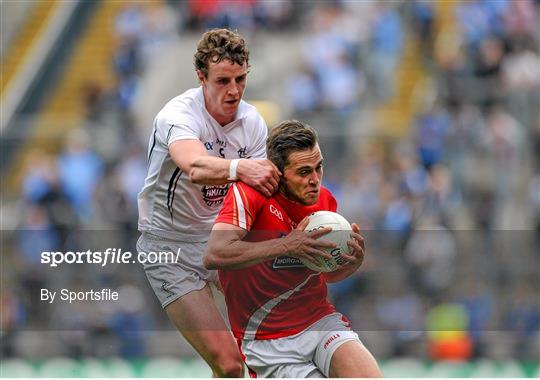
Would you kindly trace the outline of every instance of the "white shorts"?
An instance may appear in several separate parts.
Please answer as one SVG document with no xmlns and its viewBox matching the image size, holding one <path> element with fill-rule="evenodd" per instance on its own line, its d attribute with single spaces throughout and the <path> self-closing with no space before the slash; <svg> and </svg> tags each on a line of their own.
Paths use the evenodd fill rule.
<svg viewBox="0 0 540 380">
<path fill-rule="evenodd" d="M 137 242 L 137 248 L 138 252 L 173 252 L 176 260 L 178 249 L 181 249 L 176 262 L 164 262 L 152 264 L 144 263 L 143 265 L 146 275 L 151 286 L 159 300 L 163 308 L 177 299 L 193 291 L 202 289 L 210 282 L 217 282 L 217 272 L 214 270 L 209 270 L 203 267 L 203 258 L 206 246 L 206 242 L 183 242 L 170 240 L 146 232 L 141 235 Z"/>
<path fill-rule="evenodd" d="M 347 341 L 355 340 L 361 343 L 357 334 L 349 328 L 349 324 L 339 312 L 324 317 L 305 330 L 293 336 L 276 339 L 264 340 L 244 340 L 241 344 L 241 350 L 247 367 L 256 373 L 257 377 L 265 377 L 284 378 L 329 377 L 330 364 L 333 355 L 337 348 Z"/>
</svg>

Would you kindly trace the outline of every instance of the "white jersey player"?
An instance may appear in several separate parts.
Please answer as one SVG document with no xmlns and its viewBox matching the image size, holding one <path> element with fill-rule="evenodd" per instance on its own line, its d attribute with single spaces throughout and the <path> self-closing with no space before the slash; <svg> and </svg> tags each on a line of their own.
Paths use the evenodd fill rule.
<svg viewBox="0 0 540 380">
<path fill-rule="evenodd" d="M 155 118 L 148 149 L 148 174 L 143 188 L 139 195 L 139 229 L 142 233 L 137 245 L 138 252 L 179 252 L 177 263 L 166 262 L 144 265 L 147 277 L 154 291 L 172 322 L 209 365 L 216 377 L 243 377 L 243 364 L 236 344 L 214 303 L 208 283 L 216 280 L 215 271 L 205 269 L 202 263 L 206 243 L 215 218 L 231 183 L 239 179 L 270 197 L 277 188 L 281 172 L 265 157 L 266 125 L 254 107 L 242 100 L 249 64 L 249 53 L 242 37 L 226 29 L 216 29 L 204 33 L 194 56 L 196 72 L 202 87 L 189 90 L 168 102 Z"/>
<path fill-rule="evenodd" d="M 254 107 L 243 101 L 240 102 L 235 120 L 222 127 L 206 110 L 202 87 L 191 89 L 169 101 L 155 118 L 148 149 L 148 174 L 143 188 L 139 196 L 139 231 L 147 231 L 159 236 L 186 241 L 205 242 L 231 183 L 201 184 L 192 182 L 190 175 L 179 168 L 169 153 L 169 147 L 177 141 L 190 140 L 197 140 L 202 143 L 208 156 L 226 159 L 257 158 L 266 158 L 265 148 L 267 129 L 264 121 Z"/>
</svg>

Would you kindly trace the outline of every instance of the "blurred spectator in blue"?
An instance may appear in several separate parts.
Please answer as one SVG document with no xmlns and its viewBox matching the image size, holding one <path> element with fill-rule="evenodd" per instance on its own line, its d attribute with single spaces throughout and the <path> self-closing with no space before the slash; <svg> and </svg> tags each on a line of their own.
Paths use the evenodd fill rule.
<svg viewBox="0 0 540 380">
<path fill-rule="evenodd" d="M 346 55 L 339 55 L 334 57 L 328 64 L 324 66 L 324 70 L 321 70 L 319 78 L 323 101 L 323 104 L 329 109 L 337 111 L 345 116 L 352 111 L 357 104 L 358 99 L 364 88 L 364 80 L 360 73 L 352 64 Z"/>
<path fill-rule="evenodd" d="M 22 185 L 22 192 L 25 200 L 32 203 L 37 203 L 47 196 L 48 193 L 54 190 L 58 183 L 58 173 L 52 158 L 43 152 L 38 151 L 32 153 L 29 160 L 30 164 L 25 174 Z"/>
<path fill-rule="evenodd" d="M 134 143 L 132 144 L 128 144 L 122 159 L 117 164 L 114 175 L 119 179 L 121 190 L 125 195 L 133 212 L 137 215 L 137 198 L 139 190 L 143 186 L 146 170 L 146 164 L 145 155 L 141 149 Z"/>
<path fill-rule="evenodd" d="M 419 215 L 424 216 L 435 216 L 444 226 L 450 226 L 451 222 L 451 218 L 459 205 L 461 201 L 458 194 L 454 190 L 452 179 L 452 174 L 446 166 L 441 164 L 437 164 L 430 169 L 429 176 L 429 184 L 422 200 L 422 205 Z"/>
<path fill-rule="evenodd" d="M 136 145 L 132 145 L 128 144 L 124 150 L 123 159 L 114 166 L 109 168 L 100 181 L 96 189 L 95 198 L 99 213 L 100 221 L 104 226 L 108 226 L 116 231 L 115 236 L 120 239 L 119 244 L 124 247 L 129 247 L 128 249 L 134 250 L 134 232 L 137 226 L 137 194 L 144 181 L 146 170 L 146 161 Z"/>
<path fill-rule="evenodd" d="M 41 252 L 46 251 L 56 251 L 62 248 L 60 241 L 60 234 L 53 224 L 49 221 L 45 209 L 41 206 L 33 204 L 29 206 L 24 215 L 24 221 L 19 227 L 16 234 L 17 252 L 21 255 L 17 258 L 22 264 L 17 272 L 19 279 L 20 293 L 29 317 L 29 322 L 37 322 L 43 324 L 48 321 L 48 306 L 39 301 L 39 296 L 41 289 L 46 288 L 47 282 L 47 277 L 45 272 L 41 263 Z"/>
<path fill-rule="evenodd" d="M 375 309 L 378 321 L 380 322 L 383 329 L 390 332 L 393 338 L 391 356 L 400 356 L 405 355 L 410 351 L 410 346 L 422 338 L 424 326 L 424 308 L 420 296 L 409 290 L 405 280 L 399 281 L 395 280 L 386 284 L 376 302 Z"/>
<path fill-rule="evenodd" d="M 455 109 L 466 103 L 471 103 L 474 99 L 471 93 L 471 88 L 470 79 L 472 75 L 469 62 L 462 46 L 462 41 L 458 36 L 452 35 L 445 35 L 438 39 L 435 48 L 435 56 L 437 65 L 436 78 L 440 102 L 445 107 L 450 107 Z"/>
<path fill-rule="evenodd" d="M 483 142 L 487 150 L 491 167 L 486 170 L 491 171 L 493 180 L 492 184 L 495 190 L 495 203 L 498 207 L 496 217 L 498 221 L 501 216 L 501 213 L 506 205 L 505 202 L 516 187 L 519 181 L 520 165 L 522 158 L 522 152 L 524 133 L 524 129 L 522 125 L 502 107 L 496 107 L 491 110 L 486 119 L 487 124 Z"/>
<path fill-rule="evenodd" d="M 429 297 L 438 297 L 451 285 L 455 275 L 457 250 L 455 237 L 447 228 L 439 224 L 436 220 L 431 217 L 424 217 L 415 228 L 406 244 L 404 255 L 405 260 L 409 267 L 412 282 L 420 293 Z"/>
<path fill-rule="evenodd" d="M 122 40 L 128 39 L 137 41 L 141 39 L 145 33 L 145 14 L 142 8 L 142 4 L 133 0 L 131 0 L 127 2 L 126 1 L 123 9 L 118 13 L 115 19 L 115 34 Z"/>
<path fill-rule="evenodd" d="M 412 0 L 412 1 L 405 3 L 410 7 L 412 19 L 411 20 L 414 31 L 421 44 L 422 57 L 425 63 L 430 61 L 431 59 L 433 48 L 434 26 L 435 21 L 434 2 L 430 0 Z"/>
<path fill-rule="evenodd" d="M 29 268 L 41 265 L 41 252 L 46 251 L 53 252 L 61 249 L 60 241 L 60 237 L 58 232 L 53 224 L 51 224 L 43 207 L 36 205 L 30 205 L 25 213 L 25 222 L 17 229 L 17 244 L 19 252 L 26 262 Z"/>
<path fill-rule="evenodd" d="M 362 148 L 358 166 L 353 165 L 350 170 L 347 177 L 343 180 L 345 190 L 337 201 L 346 217 L 357 220 L 363 230 L 376 229 L 380 211 L 382 207 L 380 195 L 380 188 L 382 184 L 384 176 L 384 153 L 380 145 L 375 143 L 368 143 Z"/>
<path fill-rule="evenodd" d="M 494 244 L 496 222 L 495 217 L 496 209 L 494 188 L 485 184 L 480 185 L 476 185 L 470 188 L 468 197 L 470 210 L 475 227 L 478 228 L 482 240 L 482 244 L 480 252 L 484 255 L 484 259 L 486 264 L 483 268 L 479 268 L 483 273 L 493 274 L 496 266 L 492 259 Z"/>
<path fill-rule="evenodd" d="M 393 183 L 386 182 L 381 185 L 381 205 L 383 209 L 380 231 L 384 236 L 385 243 L 392 245 L 396 248 L 401 246 L 411 230 L 413 214 L 413 209 L 407 194 L 403 193 L 394 187 Z"/>
<path fill-rule="evenodd" d="M 23 180 L 23 195 L 26 201 L 31 205 L 28 211 L 26 223 L 21 227 L 22 231 L 29 230 L 44 230 L 46 235 L 54 234 L 55 245 L 48 247 L 60 249 L 69 231 L 77 226 L 78 221 L 67 194 L 60 181 L 59 174 L 59 170 L 56 162 L 53 158 L 42 152 L 34 152 L 29 161 L 31 166 L 28 169 Z M 20 237 L 21 249 L 25 252 L 31 252 L 31 248 L 26 249 L 26 244 L 31 244 L 32 238 L 27 241 L 27 237 Z M 37 222 L 39 227 L 31 227 Z M 31 233 L 39 234 L 41 232 L 36 231 Z M 31 223 L 28 227 L 25 225 Z"/>
<path fill-rule="evenodd" d="M 355 64 L 357 48 L 357 41 L 349 36 L 351 31 L 345 20 L 344 10 L 336 4 L 325 4 L 314 9 L 310 24 L 311 32 L 302 49 L 304 57 L 315 77 L 325 109 L 346 112 L 355 104 L 364 87 L 362 76 Z"/>
<path fill-rule="evenodd" d="M 103 171 L 101 158 L 93 151 L 89 147 L 88 135 L 82 129 L 78 129 L 71 132 L 68 137 L 64 151 L 60 154 L 57 161 L 60 179 L 61 184 L 72 204 L 78 216 L 84 220 L 88 220 L 93 214 L 93 201 L 94 190 L 101 176 Z"/>
<path fill-rule="evenodd" d="M 126 79 L 141 74 L 143 66 L 143 63 L 141 58 L 141 54 L 138 41 L 133 39 L 127 39 L 122 41 L 120 45 L 116 50 L 114 54 L 113 61 L 116 74 L 119 78 Z"/>
<path fill-rule="evenodd" d="M 454 120 L 450 124 L 450 129 L 446 140 L 447 144 L 446 155 L 447 159 L 446 162 L 450 167 L 454 181 L 454 186 L 458 197 L 467 200 L 469 190 L 466 181 L 467 163 L 477 147 L 482 136 L 484 119 L 478 107 L 470 104 L 464 104 L 456 110 L 453 116 Z"/>
<path fill-rule="evenodd" d="M 429 178 L 428 173 L 423 166 L 418 164 L 416 160 L 411 157 L 407 154 L 400 154 L 395 156 L 395 163 L 397 172 L 396 175 L 397 176 L 396 180 L 399 191 L 404 194 L 410 194 L 416 197 L 422 197 L 428 188 L 428 182 Z"/>
<path fill-rule="evenodd" d="M 390 98 L 394 94 L 395 74 L 397 66 L 401 57 L 404 44 L 403 38 L 404 34 L 401 22 L 400 16 L 394 4 L 387 2 L 378 2 L 379 11 L 373 26 L 371 43 L 372 53 L 370 74 L 375 86 L 375 93 L 380 101 L 384 101 Z"/>
<path fill-rule="evenodd" d="M 526 283 L 519 284 L 510 300 L 510 304 L 504 317 L 504 328 L 513 334 L 514 338 L 514 356 L 522 360 L 529 360 L 535 358 L 527 355 L 528 352 L 532 352 L 534 356 L 538 354 L 539 349 L 538 344 L 540 337 L 540 307 L 537 295 L 538 295 L 537 288 L 535 292 L 533 286 Z"/>
<path fill-rule="evenodd" d="M 462 305 L 468 313 L 468 329 L 473 345 L 473 358 L 483 357 L 486 353 L 485 340 L 486 333 L 492 329 L 494 324 L 495 300 L 488 288 L 484 284 L 480 275 L 474 278 L 463 279 L 461 283 L 462 295 L 457 298 L 457 303 Z"/>
<path fill-rule="evenodd" d="M 117 96 L 117 105 L 121 113 L 129 114 L 138 89 L 140 77 L 143 71 L 143 65 L 140 48 L 140 44 L 137 38 L 125 38 L 115 52 L 113 60 L 117 81 L 116 98 Z M 125 118 L 125 122 L 121 124 L 127 129 L 130 129 L 130 118 Z"/>
<path fill-rule="evenodd" d="M 305 41 L 303 41 L 302 51 L 304 58 L 319 79 L 325 75 L 326 66 L 331 64 L 340 56 L 350 56 L 352 47 L 341 22 L 343 16 L 342 10 L 338 5 L 325 3 L 319 6 L 314 9 L 309 22 L 310 33 Z"/>
<path fill-rule="evenodd" d="M 304 64 L 299 69 L 292 73 L 292 74 L 287 81 L 287 89 L 292 106 L 292 112 L 300 118 L 305 117 L 320 108 L 321 103 L 321 99 L 314 75 Z"/>
<path fill-rule="evenodd" d="M 120 343 L 119 354 L 125 358 L 143 357 L 146 353 L 146 333 L 151 330 L 153 326 L 144 306 L 145 301 L 142 293 L 140 289 L 132 285 L 123 285 L 118 288 L 119 300 L 115 305 L 119 308 L 112 314 L 108 324 L 112 332 L 120 338 Z"/>
<path fill-rule="evenodd" d="M 441 162 L 445 155 L 445 147 L 446 139 L 451 128 L 451 121 L 445 109 L 437 106 L 433 109 L 425 113 L 420 115 L 416 121 L 414 137 L 418 154 L 422 164 L 428 171 L 432 166 Z"/>
<path fill-rule="evenodd" d="M 475 0 L 470 2 L 461 2 L 456 8 L 456 15 L 459 23 L 465 35 L 468 44 L 473 50 L 477 49 L 481 41 L 491 34 L 500 35 L 504 32 L 502 16 L 510 3 L 506 0 Z"/>
<path fill-rule="evenodd" d="M 117 175 L 117 171 L 112 168 L 107 170 L 96 186 L 95 197 L 97 209 L 101 218 L 100 222 L 106 229 L 111 228 L 117 231 L 126 233 L 129 235 L 121 238 L 126 238 L 124 244 L 129 241 L 137 219 L 134 215 L 133 208 L 122 189 L 121 179 Z"/>
<path fill-rule="evenodd" d="M 403 236 L 404 234 L 408 232 L 411 226 L 412 216 L 412 210 L 410 205 L 406 198 L 402 196 L 394 198 L 387 207 L 386 212 L 384 216 L 383 227 L 385 231 L 393 231 L 394 233 L 398 233 Z"/>
<path fill-rule="evenodd" d="M 477 79 L 474 86 L 475 94 L 474 96 L 478 103 L 484 110 L 500 102 L 504 94 L 500 91 L 501 85 L 500 75 L 501 69 L 501 65 L 504 52 L 503 44 L 501 40 L 495 37 L 487 37 L 480 42 L 479 50 L 475 58 L 475 66 L 474 73 Z"/>
<path fill-rule="evenodd" d="M 313 7 L 309 20 L 309 31 L 302 43 L 301 49 L 305 66 L 292 75 L 288 89 L 293 105 L 294 112 L 303 116 L 312 116 L 318 111 L 323 120 L 320 124 L 330 132 L 322 137 L 328 159 L 328 169 L 333 172 L 342 170 L 342 163 L 349 153 L 351 142 L 347 135 L 353 113 L 359 109 L 359 100 L 365 88 L 365 82 L 364 75 L 358 64 L 359 39 L 355 35 L 355 24 L 351 22 L 344 9 L 344 5 L 337 3 L 321 3 Z"/>
<path fill-rule="evenodd" d="M 176 12 L 166 3 L 161 3 L 155 2 L 153 3 L 147 3 L 144 16 L 144 31 L 142 35 L 141 48 L 141 53 L 144 65 L 149 64 L 156 63 L 155 55 L 160 55 L 165 44 L 171 41 L 176 35 L 176 27 L 183 22 L 183 15 Z"/>
<path fill-rule="evenodd" d="M 132 108 L 133 104 L 136 97 L 139 86 L 139 78 L 133 75 L 120 78 L 117 90 L 117 102 L 120 112 L 131 113 L 129 112 Z M 123 123 L 123 125 L 126 129 L 130 130 L 129 126 L 132 124 L 127 123 Z M 130 118 L 126 118 L 126 120 L 131 120 Z"/>
</svg>

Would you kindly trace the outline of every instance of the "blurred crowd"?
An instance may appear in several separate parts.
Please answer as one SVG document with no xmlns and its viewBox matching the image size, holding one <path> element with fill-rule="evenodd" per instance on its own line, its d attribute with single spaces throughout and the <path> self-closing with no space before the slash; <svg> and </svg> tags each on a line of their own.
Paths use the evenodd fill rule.
<svg viewBox="0 0 540 380">
<path fill-rule="evenodd" d="M 115 24 L 115 48 L 110 63 L 116 77 L 115 85 L 106 90 L 90 83 L 80 97 L 86 108 L 85 122 L 66 137 L 64 149 L 56 156 L 35 152 L 20 187 L 18 212 L 13 234 L 5 234 L 2 270 L 12 268 L 2 280 L 0 300 L 2 311 L 2 355 L 17 356 L 18 329 L 58 329 L 65 346 L 62 355 L 118 355 L 134 358 L 151 354 L 146 339 L 154 329 L 170 328 L 137 265 L 98 267 L 75 265 L 46 270 L 40 262 L 40 252 L 112 246 L 135 252 L 137 220 L 137 194 L 146 175 L 146 136 L 141 136 L 133 106 L 150 60 L 170 36 L 224 25 L 247 35 L 284 32 L 301 36 L 301 59 L 284 79 L 291 112 L 286 117 L 306 121 L 319 130 L 327 168 L 325 183 L 337 196 L 340 213 L 361 225 L 368 247 L 368 258 L 358 274 L 330 288 L 336 306 L 350 317 L 356 330 L 381 332 L 373 352 L 384 357 L 410 355 L 436 360 L 502 356 L 534 361 L 540 354 L 540 305 L 538 300 L 540 272 L 540 0 L 474 0 L 456 3 L 450 12 L 456 22 L 451 33 L 441 33 L 437 2 L 422 0 L 378 2 L 215 1 L 170 1 L 163 7 L 141 7 L 135 2 L 118 14 Z M 404 138 L 391 138 L 358 122 L 367 119 L 371 110 L 392 100 L 396 93 L 396 76 L 407 42 L 420 44 L 419 66 L 429 80 L 421 92 L 419 106 Z M 129 302 L 89 306 L 83 303 L 46 306 L 35 298 L 41 288 L 68 287 L 84 289 L 92 286 L 118 288 Z"/>
</svg>

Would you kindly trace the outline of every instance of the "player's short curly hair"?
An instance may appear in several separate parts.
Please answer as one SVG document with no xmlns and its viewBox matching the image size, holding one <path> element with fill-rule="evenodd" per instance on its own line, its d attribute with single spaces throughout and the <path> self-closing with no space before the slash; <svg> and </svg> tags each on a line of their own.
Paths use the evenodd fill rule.
<svg viewBox="0 0 540 380">
<path fill-rule="evenodd" d="M 194 56 L 194 61 L 195 69 L 200 71 L 207 77 L 210 62 L 218 63 L 225 59 L 237 64 L 242 65 L 246 62 L 249 68 L 249 51 L 245 41 L 242 36 L 227 29 L 213 29 L 204 33 L 197 46 L 197 50 Z"/>
<path fill-rule="evenodd" d="M 318 142 L 318 138 L 315 130 L 308 125 L 296 120 L 285 120 L 273 128 L 270 132 L 266 142 L 266 150 L 268 159 L 272 161 L 278 168 L 282 172 L 288 164 L 288 159 L 290 154 L 296 151 L 312 150 Z"/>
</svg>

